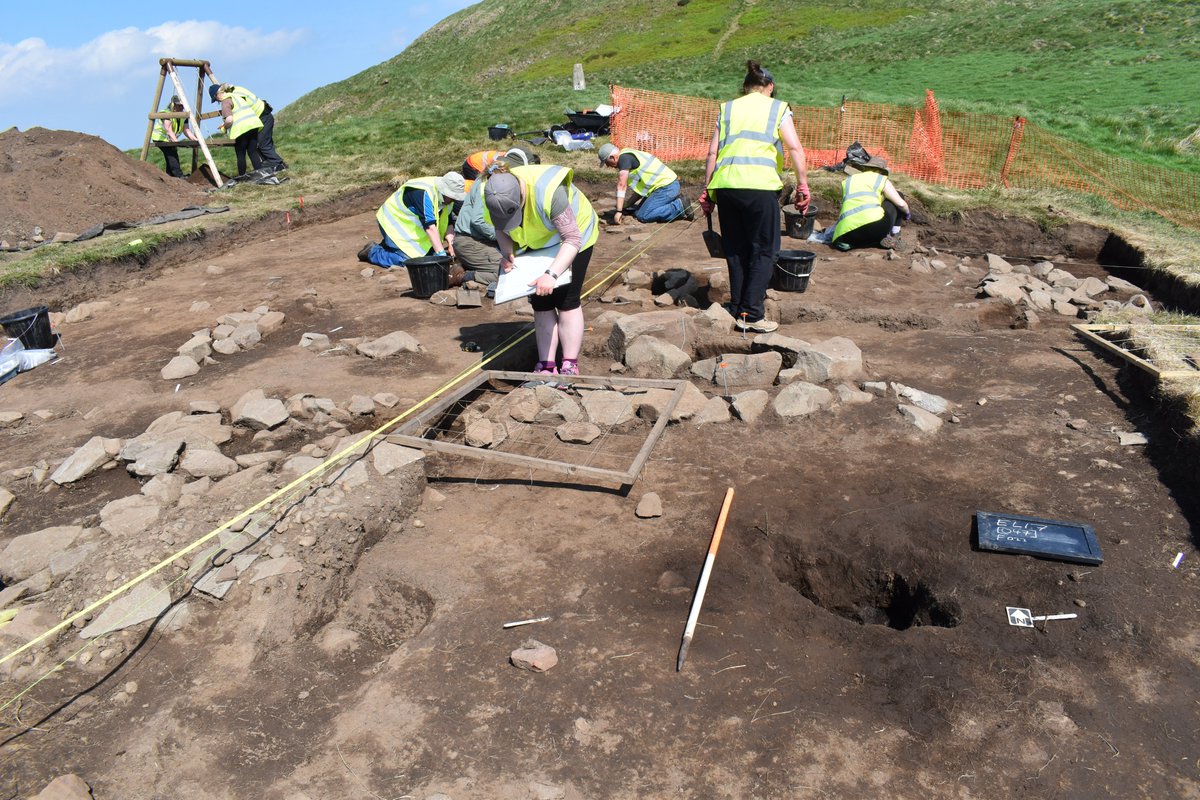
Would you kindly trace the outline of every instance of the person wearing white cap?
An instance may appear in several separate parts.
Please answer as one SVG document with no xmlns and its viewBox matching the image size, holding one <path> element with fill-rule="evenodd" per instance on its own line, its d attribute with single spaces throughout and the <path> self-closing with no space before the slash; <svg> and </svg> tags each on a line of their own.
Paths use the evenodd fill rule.
<svg viewBox="0 0 1200 800">
<path fill-rule="evenodd" d="M 463 177 L 458 172 L 449 172 L 440 177 L 433 176 L 410 179 L 390 196 L 377 213 L 376 217 L 382 236 L 381 242 L 368 244 L 359 251 L 358 260 L 386 268 L 404 264 L 409 259 L 429 255 L 453 255 L 453 204 L 465 198 Z"/>
<path fill-rule="evenodd" d="M 475 179 L 486 175 L 494 163 L 502 160 L 511 167 L 540 163 L 538 156 L 520 148 L 514 148 L 485 159 L 486 164 L 470 178 L 464 173 L 468 186 L 466 196 L 454 226 L 454 240 L 456 257 L 459 264 L 450 268 L 449 287 L 457 287 L 468 281 L 474 281 L 490 288 L 498 279 L 500 257 L 494 227 L 485 218 L 485 209 L 483 193 L 483 182 Z M 470 156 L 464 166 L 481 154 L 477 153 Z"/>
<path fill-rule="evenodd" d="M 843 199 L 831 244 L 836 248 L 843 251 L 858 247 L 880 246 L 886 249 L 894 249 L 898 243 L 901 230 L 900 224 L 901 214 L 905 220 L 912 218 L 910 207 L 887 176 L 891 173 L 885 159 L 873 155 L 867 161 L 855 164 L 848 161 L 844 169 L 848 176 L 843 182 Z"/>
<path fill-rule="evenodd" d="M 530 299 L 534 312 L 535 334 L 539 360 L 533 371 L 538 374 L 579 375 L 578 362 L 584 330 L 584 317 L 581 305 L 581 292 L 594 245 L 599 235 L 599 221 L 590 203 L 572 183 L 572 169 L 550 165 L 510 167 L 502 161 L 493 166 L 493 173 L 484 183 L 484 199 L 489 218 L 494 226 L 501 255 L 500 269 L 506 272 L 512 269 L 517 251 L 541 249 L 559 245 L 559 249 L 548 268 L 532 282 L 534 294 Z M 561 287 L 556 287 L 557 280 L 569 269 L 571 280 Z M 561 362 L 555 361 L 560 344 L 563 358 Z"/>
<path fill-rule="evenodd" d="M 598 150 L 600 165 L 617 169 L 619 173 L 616 191 L 616 211 L 614 223 L 621 224 L 626 207 L 635 207 L 634 217 L 642 223 L 668 222 L 679 218 L 692 219 L 690 206 L 681 195 L 680 186 L 677 174 L 653 154 L 629 148 L 618 149 L 613 143 L 606 143 Z M 627 197 L 630 191 L 635 197 Z"/>
</svg>

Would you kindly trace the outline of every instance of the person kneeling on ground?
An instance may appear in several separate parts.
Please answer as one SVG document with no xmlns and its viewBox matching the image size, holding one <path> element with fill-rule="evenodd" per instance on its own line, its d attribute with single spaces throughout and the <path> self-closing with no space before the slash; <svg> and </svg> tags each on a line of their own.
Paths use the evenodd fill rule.
<svg viewBox="0 0 1200 800">
<path fill-rule="evenodd" d="M 601 166 L 613 167 L 619 171 L 616 193 L 616 211 L 614 223 L 621 224 L 626 206 L 635 207 L 634 218 L 643 223 L 668 222 L 680 218 L 691 220 L 694 216 L 690 205 L 681 194 L 678 175 L 652 154 L 629 148 L 618 149 L 614 144 L 607 143 L 600 148 L 598 153 Z M 627 204 L 627 191 L 632 191 L 640 201 L 631 198 Z"/>
<path fill-rule="evenodd" d="M 459 286 L 468 281 L 475 281 L 490 290 L 498 278 L 500 255 L 493 226 L 485 218 L 485 208 L 483 196 L 483 181 L 467 178 L 468 188 L 466 198 L 457 216 L 454 228 L 455 253 L 459 264 L 451 268 L 449 284 L 451 288 Z M 493 164 L 502 161 L 510 167 L 541 163 L 539 157 L 520 148 L 514 148 L 489 159 L 482 172 L 476 172 L 474 177 L 478 177 L 491 169 Z M 479 154 L 472 154 L 469 160 Z"/>
<path fill-rule="evenodd" d="M 843 198 L 839 216 L 834 229 L 832 245 L 843 252 L 852 248 L 879 246 L 892 250 L 899 242 L 901 213 L 904 220 L 911 219 L 910 207 L 888 178 L 889 172 L 886 161 L 882 157 L 874 156 L 867 161 L 856 165 L 847 162 L 845 169 L 849 176 L 843 182 Z"/>
<path fill-rule="evenodd" d="M 401 265 L 410 259 L 428 255 L 453 255 L 452 205 L 465 198 L 463 177 L 457 172 L 448 172 L 444 176 L 415 178 L 407 182 L 388 198 L 375 215 L 383 238 L 380 243 L 369 243 L 358 252 L 358 260 L 386 268 Z"/>
<path fill-rule="evenodd" d="M 511 271 L 516 251 L 534 250 L 561 245 L 550 267 L 531 284 L 536 290 L 530 301 L 534 311 L 535 335 L 539 360 L 533 372 L 540 374 L 579 375 L 578 362 L 584 330 L 584 316 L 581 306 L 581 291 L 599 232 L 599 221 L 589 201 L 572 184 L 572 169 L 554 165 L 513 167 L 510 172 L 506 164 L 498 163 L 484 185 L 484 199 L 489 218 L 494 226 L 501 254 L 500 268 L 506 272 Z M 556 288 L 556 281 L 568 269 L 572 270 L 570 283 Z M 561 363 L 555 363 L 560 344 L 563 358 Z"/>
</svg>

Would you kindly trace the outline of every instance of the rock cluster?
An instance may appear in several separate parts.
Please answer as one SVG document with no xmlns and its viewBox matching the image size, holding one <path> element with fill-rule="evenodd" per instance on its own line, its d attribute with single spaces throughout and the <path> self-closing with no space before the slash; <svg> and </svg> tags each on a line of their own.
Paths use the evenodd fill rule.
<svg viewBox="0 0 1200 800">
<path fill-rule="evenodd" d="M 1040 261 L 1030 265 L 1014 265 L 994 254 L 986 254 L 986 260 L 989 271 L 979 284 L 980 297 L 997 298 L 1025 309 L 1027 319 L 1036 325 L 1038 312 L 1051 313 L 1067 317 L 1086 317 L 1093 312 L 1127 310 L 1150 311 L 1149 302 L 1144 295 L 1136 294 L 1127 301 L 1101 297 L 1110 293 L 1139 291 L 1137 287 L 1127 281 L 1111 276 L 1103 280 L 1093 277 L 1081 279 L 1047 261 Z"/>
<path fill-rule="evenodd" d="M 165 380 L 179 380 L 197 374 L 202 365 L 216 363 L 211 354 L 231 355 L 252 348 L 264 338 L 282 327 L 286 318 L 282 312 L 274 311 L 264 305 L 249 311 L 239 311 L 226 314 L 217 319 L 215 327 L 194 331 L 191 338 L 177 349 L 177 354 L 161 371 L 161 377 Z"/>
</svg>

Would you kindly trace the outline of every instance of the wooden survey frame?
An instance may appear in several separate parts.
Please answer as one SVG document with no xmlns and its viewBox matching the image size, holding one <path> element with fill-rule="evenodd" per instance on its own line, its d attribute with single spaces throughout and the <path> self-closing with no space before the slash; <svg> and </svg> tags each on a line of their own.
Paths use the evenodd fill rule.
<svg viewBox="0 0 1200 800">
<path fill-rule="evenodd" d="M 456 454 L 528 468 L 619 482 L 622 487 L 632 485 L 648 460 L 650 453 L 665 429 L 682 395 L 687 382 L 683 380 L 620 378 L 600 376 L 553 376 L 557 383 L 581 384 L 598 388 L 656 388 L 673 390 L 667 406 L 647 435 L 646 440 L 625 472 L 607 469 L 432 440 L 425 437 L 454 405 L 484 384 L 493 380 L 521 382 L 540 378 L 532 373 L 482 370 L 470 381 L 404 423 L 394 432 L 386 436 L 387 441 L 404 446 L 452 454 Z"/>
<path fill-rule="evenodd" d="M 198 163 L 197 147 L 203 153 L 217 188 L 223 187 L 221 177 L 208 146 L 231 146 L 235 143 L 229 138 L 204 140 L 199 121 L 220 116 L 220 110 L 200 114 L 203 100 L 204 81 L 206 76 L 217 83 L 208 61 L 164 58 L 159 60 L 160 71 L 140 157 L 140 161 L 146 161 L 152 141 L 154 125 L 160 120 L 187 119 L 199 139 L 176 143 L 154 144 L 159 148 L 169 146 L 192 148 L 192 172 L 196 170 Z M 170 75 L 175 91 L 184 105 L 184 112 L 159 112 L 166 75 Z M 194 111 L 176 71 L 176 66 L 198 68 L 198 75 Z"/>
<path fill-rule="evenodd" d="M 1133 326 L 1129 324 L 1073 324 L 1071 327 L 1087 340 L 1116 355 L 1154 376 L 1159 380 L 1200 380 L 1200 370 L 1163 370 L 1151 362 L 1113 343 L 1099 334 L 1103 332 L 1132 331 Z M 1160 330 L 1186 330 L 1200 332 L 1200 326 L 1194 325 L 1165 324 L 1161 325 L 1142 326 Z"/>
</svg>

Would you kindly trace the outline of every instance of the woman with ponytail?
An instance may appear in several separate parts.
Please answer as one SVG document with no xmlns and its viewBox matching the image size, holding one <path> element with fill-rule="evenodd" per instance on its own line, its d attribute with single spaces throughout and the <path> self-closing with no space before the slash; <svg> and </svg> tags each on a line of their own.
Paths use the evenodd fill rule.
<svg viewBox="0 0 1200 800">
<path fill-rule="evenodd" d="M 774 99 L 775 87 L 773 76 L 754 61 L 748 61 L 742 97 L 722 104 L 706 162 L 706 190 L 699 200 L 707 216 L 716 205 L 730 280 L 731 300 L 728 308 L 740 330 L 766 333 L 777 329 L 779 323 L 765 319 L 764 302 L 780 247 L 780 214 L 777 195 L 784 184 L 782 178 L 784 147 L 789 152 L 797 177 L 794 203 L 797 210 L 806 211 L 810 201 L 805 154 L 796 132 L 791 111 L 785 103 Z"/>
</svg>

